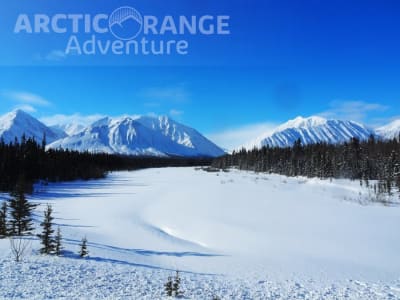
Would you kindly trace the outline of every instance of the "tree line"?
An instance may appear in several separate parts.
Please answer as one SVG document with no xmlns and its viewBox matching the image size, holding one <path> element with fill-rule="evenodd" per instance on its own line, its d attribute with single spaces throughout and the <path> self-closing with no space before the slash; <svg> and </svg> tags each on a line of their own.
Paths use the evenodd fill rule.
<svg viewBox="0 0 400 300">
<path fill-rule="evenodd" d="M 67 181 L 80 179 L 84 180 L 102 178 L 110 171 L 131 170 L 154 167 L 185 166 L 210 165 L 212 159 L 206 158 L 161 157 L 147 157 L 143 156 L 139 157 L 85 152 L 79 152 L 61 149 L 51 149 L 46 151 L 45 147 L 46 143 L 45 136 L 40 143 L 31 138 L 22 135 L 21 140 L 16 139 L 11 143 L 5 143 L 4 140 L 0 140 L 0 191 L 4 191 L 8 192 L 13 190 L 19 180 L 23 179 L 26 184 L 25 189 L 28 193 L 34 182 L 41 180 L 53 182 L 58 181 Z"/>
<path fill-rule="evenodd" d="M 347 142 L 340 144 L 330 144 L 322 142 L 314 144 L 302 145 L 301 141 L 297 140 L 292 147 L 283 148 L 266 146 L 258 149 L 234 151 L 231 155 L 227 155 L 216 159 L 212 162 L 212 167 L 223 169 L 234 167 L 244 170 L 259 172 L 275 173 L 290 176 L 298 176 L 328 178 L 347 178 L 368 184 L 370 179 L 379 182 L 374 188 L 382 192 L 392 193 L 394 187 L 400 190 L 400 139 L 384 140 L 376 139 L 373 135 L 367 140 L 361 141 L 357 138 L 353 138 Z"/>
</svg>

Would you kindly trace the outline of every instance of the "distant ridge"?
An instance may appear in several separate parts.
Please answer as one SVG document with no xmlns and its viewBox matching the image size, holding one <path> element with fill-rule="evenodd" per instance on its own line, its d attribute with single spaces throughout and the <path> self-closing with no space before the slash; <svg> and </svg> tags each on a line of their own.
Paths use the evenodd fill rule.
<svg viewBox="0 0 400 300">
<path fill-rule="evenodd" d="M 321 142 L 332 143 L 339 143 L 344 142 L 352 138 L 367 139 L 372 135 L 376 135 L 375 131 L 364 125 L 351 121 L 336 120 L 332 119 L 330 120 L 316 116 L 306 118 L 298 117 L 283 124 L 276 128 L 273 132 L 264 134 L 243 147 L 247 149 L 258 148 L 268 145 L 272 147 L 287 147 L 292 146 L 299 138 L 303 145 Z"/>
</svg>

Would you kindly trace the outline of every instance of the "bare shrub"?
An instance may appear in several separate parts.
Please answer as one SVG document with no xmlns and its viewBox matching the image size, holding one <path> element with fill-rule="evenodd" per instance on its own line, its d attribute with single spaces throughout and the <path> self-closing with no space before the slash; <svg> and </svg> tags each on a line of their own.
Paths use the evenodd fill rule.
<svg viewBox="0 0 400 300">
<path fill-rule="evenodd" d="M 21 237 L 11 237 L 9 238 L 11 251 L 16 262 L 20 262 L 22 257 L 25 255 L 30 245 L 30 241 Z"/>
</svg>

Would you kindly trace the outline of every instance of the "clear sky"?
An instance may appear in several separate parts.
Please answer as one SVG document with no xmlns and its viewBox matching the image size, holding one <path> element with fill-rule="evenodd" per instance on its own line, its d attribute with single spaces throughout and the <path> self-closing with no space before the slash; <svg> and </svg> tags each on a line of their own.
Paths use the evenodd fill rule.
<svg viewBox="0 0 400 300">
<path fill-rule="evenodd" d="M 225 147 L 231 147 L 252 139 L 262 132 L 299 115 L 305 116 L 316 115 L 360 121 L 376 127 L 400 116 L 400 2 L 395 0 L 371 1 L 367 0 L 303 1 L 288 0 L 240 1 L 153 1 L 59 0 L 15 0 L 0 3 L 0 102 L 0 115 L 19 107 L 48 122 L 78 120 L 87 122 L 101 115 L 146 114 L 166 114 L 181 122 L 197 129 Z M 32 21 L 34 15 L 83 14 L 94 16 L 100 14 L 108 15 L 121 6 L 132 6 L 144 16 L 155 16 L 161 23 L 167 15 L 176 20 L 181 16 L 229 16 L 229 34 L 174 34 L 170 32 L 160 35 L 139 33 L 135 40 L 145 37 L 157 43 L 170 40 L 186 40 L 189 45 L 187 54 L 153 55 L 118 55 L 112 52 L 106 54 L 82 55 L 64 51 L 72 34 L 82 43 L 94 36 L 98 42 L 116 41 L 113 34 L 86 33 L 80 27 L 77 33 L 72 32 L 72 25 L 65 20 L 58 23 L 67 30 L 66 34 L 14 32 L 19 15 L 26 14 Z"/>
</svg>

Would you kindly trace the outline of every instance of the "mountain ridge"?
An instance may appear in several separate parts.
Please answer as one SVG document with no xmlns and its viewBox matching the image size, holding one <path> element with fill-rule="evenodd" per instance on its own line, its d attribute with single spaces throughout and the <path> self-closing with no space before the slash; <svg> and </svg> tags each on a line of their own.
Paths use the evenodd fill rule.
<svg viewBox="0 0 400 300">
<path fill-rule="evenodd" d="M 85 127 L 79 124 L 57 124 L 49 127 L 22 110 L 15 110 L 0 117 L 0 137 L 7 143 L 14 141 L 16 136 L 20 141 L 23 134 L 27 137 L 33 137 L 40 142 L 45 134 L 48 143 L 46 148 L 67 148 L 71 150 L 133 155 L 172 156 L 204 156 L 217 157 L 227 152 L 209 140 L 196 130 L 173 120 L 167 116 L 160 116 L 156 117 L 150 116 L 127 115 L 119 117 L 104 117 Z M 334 143 L 340 143 L 355 137 L 363 140 L 373 135 L 378 138 L 387 139 L 398 138 L 400 134 L 400 120 L 396 120 L 384 126 L 374 129 L 354 121 L 331 119 L 326 119 L 319 116 L 303 117 L 299 116 L 278 126 L 272 131 L 262 135 L 241 147 L 248 149 L 259 148 L 266 145 L 274 147 L 286 147 L 290 146 L 299 139 L 305 144 L 321 142 Z"/>
<path fill-rule="evenodd" d="M 313 116 L 306 118 L 299 116 L 292 120 L 290 120 L 271 131 L 260 136 L 242 147 L 249 150 L 255 148 L 261 148 L 262 146 L 281 147 L 291 147 L 299 138 L 303 144 L 309 144 L 321 142 L 334 143 L 341 143 L 351 139 L 352 138 L 358 138 L 362 140 L 367 139 L 372 135 L 384 138 L 387 138 L 383 135 L 378 135 L 375 130 L 357 122 L 344 120 L 331 119 L 327 119 L 317 116 Z"/>
<path fill-rule="evenodd" d="M 101 119 L 91 124 L 79 133 L 51 143 L 47 148 L 66 148 L 78 151 L 85 151 L 89 149 L 93 152 L 115 153 L 129 155 L 177 156 L 205 156 L 216 157 L 224 154 L 225 152 L 194 129 L 179 123 L 165 116 L 156 117 L 140 116 L 132 117 L 128 116 L 114 118 L 106 117 Z"/>
</svg>

